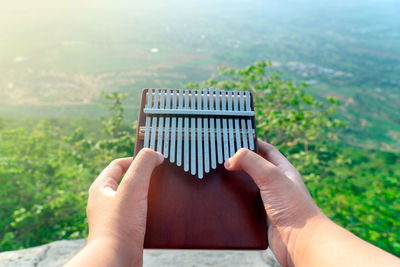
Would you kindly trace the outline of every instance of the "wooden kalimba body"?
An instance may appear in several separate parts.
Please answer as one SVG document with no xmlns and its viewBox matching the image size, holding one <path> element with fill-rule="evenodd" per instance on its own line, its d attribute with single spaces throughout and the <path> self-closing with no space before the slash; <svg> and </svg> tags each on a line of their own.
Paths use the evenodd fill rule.
<svg viewBox="0 0 400 267">
<path fill-rule="evenodd" d="M 208 89 L 202 90 L 144 89 L 142 92 L 135 146 L 135 155 L 145 146 L 160 152 L 166 157 L 163 163 L 155 169 L 152 175 L 149 189 L 147 223 L 144 248 L 196 249 L 267 249 L 267 240 L 265 212 L 258 189 L 252 179 L 245 172 L 229 172 L 224 167 L 222 163 L 242 147 L 255 151 L 257 147 L 252 93 L 241 91 L 229 91 Z"/>
</svg>

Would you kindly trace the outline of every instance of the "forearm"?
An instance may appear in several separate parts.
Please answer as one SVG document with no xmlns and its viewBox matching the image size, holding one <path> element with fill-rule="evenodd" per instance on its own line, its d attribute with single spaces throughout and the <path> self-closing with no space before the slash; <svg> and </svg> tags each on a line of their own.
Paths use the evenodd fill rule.
<svg viewBox="0 0 400 267">
<path fill-rule="evenodd" d="M 105 238 L 101 238 L 91 241 L 74 257 L 64 266 L 70 267 L 79 266 L 142 266 L 142 250 L 126 246 L 119 242 Z"/>
<path fill-rule="evenodd" d="M 337 225 L 327 218 L 315 218 L 308 221 L 303 230 L 299 232 L 293 244 L 289 247 L 290 251 L 291 262 L 296 266 L 386 266 L 400 266 L 400 260 L 396 257 L 364 241 L 345 229 Z"/>
</svg>

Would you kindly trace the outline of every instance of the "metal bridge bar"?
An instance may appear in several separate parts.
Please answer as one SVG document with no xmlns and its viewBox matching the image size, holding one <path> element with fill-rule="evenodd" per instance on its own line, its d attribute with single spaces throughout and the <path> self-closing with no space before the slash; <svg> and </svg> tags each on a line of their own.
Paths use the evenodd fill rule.
<svg viewBox="0 0 400 267">
<path fill-rule="evenodd" d="M 143 111 L 145 114 L 160 115 L 186 115 L 207 116 L 238 116 L 243 117 L 250 116 L 254 116 L 254 111 L 238 111 L 236 112 L 228 110 L 216 110 L 212 111 L 208 110 L 194 110 L 188 109 L 190 110 L 184 109 L 164 109 L 148 108 L 144 108 Z"/>
</svg>

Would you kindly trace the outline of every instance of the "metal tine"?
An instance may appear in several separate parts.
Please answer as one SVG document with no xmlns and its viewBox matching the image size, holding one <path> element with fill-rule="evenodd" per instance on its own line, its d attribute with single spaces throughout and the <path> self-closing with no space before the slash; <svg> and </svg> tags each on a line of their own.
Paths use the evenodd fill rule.
<svg viewBox="0 0 400 267">
<path fill-rule="evenodd" d="M 158 133 L 157 148 L 157 152 L 158 152 L 162 153 L 163 143 L 163 139 L 164 121 L 164 116 L 160 116 L 159 119 Z M 165 98 L 165 94 L 164 90 L 161 90 L 160 93 L 160 109 L 164 109 Z"/>
<path fill-rule="evenodd" d="M 230 150 L 229 157 L 232 157 L 235 153 L 234 135 L 233 120 L 231 116 L 230 116 L 228 120 L 229 130 L 229 146 Z M 228 91 L 228 110 L 231 111 L 232 111 L 232 92 L 230 91 Z"/>
<path fill-rule="evenodd" d="M 240 129 L 240 125 L 239 120 L 236 116 L 235 119 L 235 126 L 236 144 L 236 151 L 237 151 L 242 147 L 241 142 Z M 238 102 L 238 92 L 236 91 L 233 92 L 234 96 L 234 111 L 239 111 Z"/>
<path fill-rule="evenodd" d="M 164 130 L 165 128 L 164 137 L 164 150 L 163 148 L 164 154 L 164 158 L 168 158 L 169 148 L 169 144 L 170 126 L 170 116 L 166 116 L 165 121 L 165 125 Z M 171 96 L 171 90 L 167 89 L 166 92 L 166 101 L 165 105 L 166 109 L 168 109 L 170 108 Z"/>
<path fill-rule="evenodd" d="M 199 116 L 197 119 L 197 148 L 198 154 L 197 152 L 198 159 L 197 161 L 198 165 L 198 169 L 197 174 L 198 172 L 198 178 L 201 179 L 203 178 L 203 153 L 202 142 L 203 144 L 202 135 L 203 128 L 202 125 L 202 117 Z M 202 108 L 202 91 L 198 89 L 197 94 L 197 109 L 201 110 Z M 194 94 L 194 90 L 192 93 Z M 204 134 L 205 136 L 205 131 Z"/>
<path fill-rule="evenodd" d="M 211 168 L 214 169 L 216 168 L 216 161 L 215 140 L 215 125 L 214 121 L 215 121 L 213 116 L 211 116 L 210 121 L 210 146 L 211 164 Z M 209 91 L 209 98 L 208 96 L 209 102 L 209 109 L 212 110 L 214 109 L 214 92 L 213 88 L 210 88 Z"/>
<path fill-rule="evenodd" d="M 184 133 L 184 149 L 183 153 L 184 159 L 184 169 L 185 171 L 189 171 L 189 128 L 190 127 L 189 122 L 189 118 L 186 116 L 185 115 L 184 122 L 184 128 L 185 126 Z M 189 109 L 189 90 L 185 90 L 185 109 Z"/>
<path fill-rule="evenodd" d="M 250 150 L 254 150 L 254 146 L 253 131 L 252 122 L 251 118 L 248 118 L 247 121 L 248 132 L 249 144 L 249 148 Z M 247 90 L 246 92 L 246 109 L 247 111 L 251 111 L 250 102 L 251 104 L 250 94 Z"/>
<path fill-rule="evenodd" d="M 183 139 L 182 134 L 183 130 L 182 122 L 183 124 L 183 119 L 184 118 L 180 117 L 178 119 L 178 127 L 177 146 L 177 166 L 181 166 L 182 164 L 182 156 L 183 152 L 182 145 Z M 179 109 L 183 109 L 183 96 L 184 92 L 183 90 L 179 90 Z"/>
<path fill-rule="evenodd" d="M 175 147 L 176 139 L 175 141 L 176 135 L 176 117 L 172 117 L 171 124 L 171 134 L 170 153 L 170 161 L 172 164 L 175 160 Z M 172 108 L 177 108 L 177 91 L 175 90 L 173 90 L 172 104 Z"/>
<path fill-rule="evenodd" d="M 216 127 L 217 145 L 218 163 L 222 164 L 224 160 L 223 161 L 222 139 L 221 141 L 222 136 L 221 127 L 221 120 L 218 116 L 216 119 Z M 220 92 L 217 88 L 215 92 L 216 94 L 215 100 L 216 98 L 215 108 L 216 110 L 220 110 Z"/>
<path fill-rule="evenodd" d="M 152 120 L 152 128 L 151 133 L 150 148 L 154 150 L 155 150 L 155 144 L 156 134 L 157 122 L 157 118 L 155 115 Z M 153 108 L 158 108 L 158 96 L 159 94 L 158 89 L 155 89 L 154 99 L 154 103 Z"/>
<path fill-rule="evenodd" d="M 210 162 L 209 153 L 209 137 L 208 122 L 209 118 L 208 117 L 204 117 L 203 121 L 204 143 L 204 172 L 207 173 L 210 171 L 210 165 L 209 167 Z M 206 110 L 208 109 L 208 91 L 209 90 L 205 89 L 203 91 L 203 109 Z"/>
<path fill-rule="evenodd" d="M 247 132 L 246 121 L 243 117 L 241 120 L 241 130 L 242 134 L 243 146 L 244 148 L 248 148 Z M 240 91 L 239 95 L 240 109 L 242 111 L 244 111 L 245 108 L 244 103 L 244 96 L 243 91 Z"/>
<path fill-rule="evenodd" d="M 144 145 L 145 148 L 148 148 L 149 146 L 150 132 L 151 118 L 150 116 L 146 116 L 146 126 L 145 130 Z M 151 108 L 152 106 L 152 89 L 148 89 L 147 96 L 147 102 L 146 107 Z"/>
<path fill-rule="evenodd" d="M 194 175 L 196 174 L 196 164 L 197 166 L 196 157 L 196 119 L 197 118 L 193 117 L 191 119 L 191 144 L 191 174 Z M 196 109 L 196 103 L 195 90 L 191 90 L 190 92 L 191 96 L 191 109 Z"/>
<path fill-rule="evenodd" d="M 227 160 L 229 157 L 229 153 L 228 138 L 227 119 L 225 118 L 222 119 L 223 131 L 223 138 L 224 156 L 224 160 Z M 221 110 L 226 110 L 226 93 L 223 89 L 221 92 Z"/>
</svg>

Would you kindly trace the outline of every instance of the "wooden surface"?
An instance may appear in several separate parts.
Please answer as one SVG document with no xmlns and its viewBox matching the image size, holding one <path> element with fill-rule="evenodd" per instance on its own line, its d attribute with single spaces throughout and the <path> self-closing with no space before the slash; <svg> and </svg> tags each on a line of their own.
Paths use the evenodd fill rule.
<svg viewBox="0 0 400 267">
<path fill-rule="evenodd" d="M 150 183 L 146 232 L 144 248 L 194 249 L 267 249 L 267 240 L 265 212 L 257 187 L 250 177 L 244 172 L 229 172 L 221 165 L 205 174 L 203 180 L 184 172 L 183 167 L 179 167 L 165 159 L 163 164 L 156 168 L 152 175 Z M 138 124 L 138 129 L 145 124 L 145 117 L 142 111 L 145 105 L 147 88 L 142 93 Z M 139 131 L 137 131 L 135 147 L 135 156 L 143 147 L 143 141 L 139 137 Z"/>
</svg>

